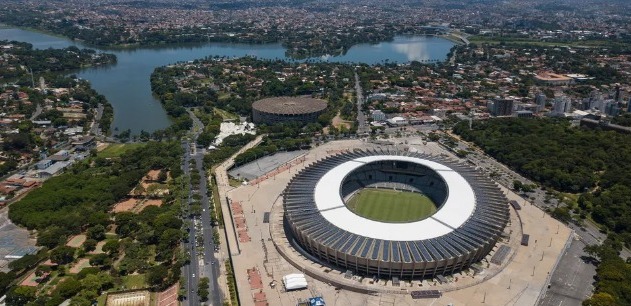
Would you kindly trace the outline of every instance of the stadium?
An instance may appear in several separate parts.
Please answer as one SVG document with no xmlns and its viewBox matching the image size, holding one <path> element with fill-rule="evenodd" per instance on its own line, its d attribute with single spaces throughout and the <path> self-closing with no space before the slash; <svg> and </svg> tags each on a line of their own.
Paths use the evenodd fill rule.
<svg viewBox="0 0 631 306">
<path fill-rule="evenodd" d="M 254 123 L 265 123 L 269 124 L 281 122 L 299 122 L 304 123 L 315 122 L 318 118 L 325 110 L 327 106 L 327 102 L 323 100 L 305 97 L 276 97 L 272 98 L 268 98 L 256 101 L 252 105 L 252 114 Z"/>
<path fill-rule="evenodd" d="M 470 166 L 442 157 L 417 153 L 356 150 L 327 157 L 308 166 L 293 177 L 283 193 L 284 224 L 287 237 L 296 249 L 312 260 L 360 275 L 382 278 L 420 279 L 449 275 L 465 269 L 484 258 L 494 247 L 509 220 L 508 201 L 498 187 Z"/>
</svg>

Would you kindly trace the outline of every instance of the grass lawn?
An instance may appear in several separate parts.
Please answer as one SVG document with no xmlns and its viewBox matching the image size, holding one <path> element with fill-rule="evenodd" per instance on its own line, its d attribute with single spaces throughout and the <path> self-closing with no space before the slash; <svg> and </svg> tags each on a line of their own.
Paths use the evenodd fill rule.
<svg viewBox="0 0 631 306">
<path fill-rule="evenodd" d="M 421 220 L 430 216 L 437 210 L 433 201 L 426 196 L 418 193 L 398 191 L 382 189 L 365 189 L 360 191 L 347 202 L 349 209 L 359 215 L 372 220 L 384 222 L 405 222 Z"/>
<path fill-rule="evenodd" d="M 128 275 L 123 277 L 123 286 L 124 284 L 126 290 L 132 289 L 136 289 L 145 288 L 146 286 L 145 279 L 145 275 L 143 274 L 139 274 L 137 275 Z"/>
<path fill-rule="evenodd" d="M 229 178 L 229 182 L 230 186 L 237 188 L 238 187 L 242 186 L 242 181 L 231 178 Z"/>
<path fill-rule="evenodd" d="M 235 114 L 233 114 L 227 111 L 217 108 L 213 108 L 213 112 L 217 115 L 221 116 L 224 120 L 238 120 L 239 118 L 239 116 Z"/>
<path fill-rule="evenodd" d="M 118 157 L 128 151 L 146 145 L 143 143 L 131 143 L 127 144 L 111 144 L 103 150 L 97 154 L 99 157 L 108 158 Z"/>
<path fill-rule="evenodd" d="M 97 306 L 104 306 L 106 305 L 107 295 L 108 294 L 104 294 L 100 295 L 97 299 Z"/>
</svg>

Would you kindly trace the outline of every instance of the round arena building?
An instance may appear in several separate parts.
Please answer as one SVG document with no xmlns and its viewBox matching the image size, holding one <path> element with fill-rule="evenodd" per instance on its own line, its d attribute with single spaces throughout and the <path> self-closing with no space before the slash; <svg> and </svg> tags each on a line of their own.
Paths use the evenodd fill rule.
<svg viewBox="0 0 631 306">
<path fill-rule="evenodd" d="M 327 102 L 323 100 L 306 97 L 273 97 L 255 101 L 252 106 L 253 123 L 265 123 L 270 124 L 282 122 L 299 122 L 304 123 L 315 122 L 318 118 L 325 110 L 327 106 Z"/>
<path fill-rule="evenodd" d="M 293 177 L 283 193 L 284 222 L 288 238 L 297 249 L 320 262 L 369 277 L 410 279 L 431 278 L 440 275 L 449 275 L 464 269 L 484 258 L 492 249 L 502 234 L 509 219 L 508 201 L 500 189 L 472 167 L 443 157 L 409 152 L 382 152 L 357 150 L 328 157 L 308 166 Z"/>
</svg>

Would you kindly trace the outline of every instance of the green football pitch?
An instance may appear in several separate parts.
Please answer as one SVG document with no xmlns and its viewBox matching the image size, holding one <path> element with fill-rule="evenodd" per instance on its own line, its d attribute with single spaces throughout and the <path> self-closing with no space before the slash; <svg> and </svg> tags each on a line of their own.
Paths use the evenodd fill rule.
<svg viewBox="0 0 631 306">
<path fill-rule="evenodd" d="M 394 223 L 401 222 L 417 221 L 428 217 L 435 213 L 437 209 L 433 201 L 426 196 L 418 193 L 411 192 L 397 191 L 385 189 L 363 189 L 353 196 L 347 203 L 350 210 L 359 215 L 366 218 L 377 221 Z"/>
</svg>

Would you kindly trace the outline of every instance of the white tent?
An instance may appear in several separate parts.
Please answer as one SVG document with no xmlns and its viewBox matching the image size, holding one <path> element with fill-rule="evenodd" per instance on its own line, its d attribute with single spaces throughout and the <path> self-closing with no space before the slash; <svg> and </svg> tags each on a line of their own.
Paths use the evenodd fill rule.
<svg viewBox="0 0 631 306">
<path fill-rule="evenodd" d="M 304 289 L 308 287 L 307 281 L 304 275 L 305 274 L 289 274 L 283 277 L 283 282 L 285 286 L 285 289 L 289 291 L 290 290 Z"/>
</svg>

